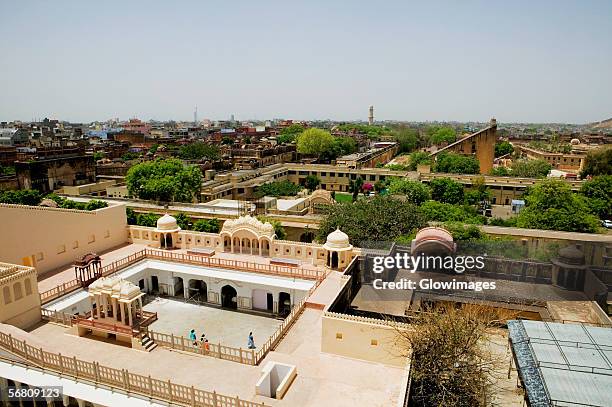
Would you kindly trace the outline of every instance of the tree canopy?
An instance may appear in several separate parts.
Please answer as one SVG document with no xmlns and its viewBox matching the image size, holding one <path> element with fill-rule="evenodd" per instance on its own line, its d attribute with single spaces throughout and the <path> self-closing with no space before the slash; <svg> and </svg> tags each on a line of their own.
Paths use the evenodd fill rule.
<svg viewBox="0 0 612 407">
<path fill-rule="evenodd" d="M 431 198 L 431 193 L 428 186 L 419 181 L 414 181 L 396 178 L 391 181 L 388 189 L 390 194 L 406 196 L 408 201 L 416 205 L 420 205 Z"/>
<path fill-rule="evenodd" d="M 514 150 L 512 144 L 507 141 L 502 141 L 504 142 L 498 143 L 495 146 L 495 157 L 499 157 L 507 154 L 511 154 Z"/>
<path fill-rule="evenodd" d="M 420 152 L 413 152 L 410 156 L 408 168 L 411 171 L 415 171 L 417 170 L 417 166 L 421 164 L 431 164 L 431 159 L 428 152 L 422 152 L 418 151 Z"/>
<path fill-rule="evenodd" d="M 279 197 L 280 196 L 294 196 L 298 194 L 302 189 L 302 187 L 291 182 L 287 180 L 277 181 L 264 184 L 256 188 L 255 195 L 256 197 L 271 196 Z"/>
<path fill-rule="evenodd" d="M 594 177 L 583 184 L 581 188 L 581 193 L 588 198 L 588 204 L 592 212 L 598 215 L 602 219 L 612 219 L 612 175 L 602 175 Z"/>
<path fill-rule="evenodd" d="M 180 158 L 187 160 L 198 160 L 202 159 L 217 160 L 220 156 L 219 150 L 217 146 L 211 145 L 200 141 L 185 145 L 180 148 L 179 153 Z"/>
<path fill-rule="evenodd" d="M 158 160 L 141 163 L 130 168 L 126 176 L 126 182 L 130 195 L 143 199 L 165 202 L 193 202 L 199 195 L 201 188 L 201 181 L 202 177 L 200 169 L 196 166 L 190 165 L 184 165 L 180 160 L 174 159 L 169 159 L 165 160 L 159 159 Z"/>
<path fill-rule="evenodd" d="M 598 229 L 599 223 L 597 217 L 591 213 L 584 196 L 574 193 L 566 182 L 553 179 L 547 179 L 529 187 L 524 196 L 526 204 L 517 217 L 517 226 L 524 228 L 557 230 L 561 231 L 595 233 Z"/>
<path fill-rule="evenodd" d="M 546 177 L 552 168 L 552 165 L 546 161 L 541 159 L 531 160 L 520 159 L 514 161 L 511 167 L 511 175 L 516 177 L 537 178 L 541 178 Z"/>
<path fill-rule="evenodd" d="M 290 143 L 294 141 L 298 135 L 302 133 L 305 129 L 303 125 L 299 124 L 292 124 L 292 125 L 282 128 L 278 137 L 277 136 L 277 141 L 279 144 Z"/>
<path fill-rule="evenodd" d="M 422 204 L 420 208 L 427 221 L 444 222 L 461 222 L 469 224 L 486 224 L 486 218 L 483 216 L 478 214 L 476 209 L 472 206 L 468 205 L 455 205 L 431 200 Z"/>
<path fill-rule="evenodd" d="M 464 202 L 464 185 L 449 178 L 437 178 L 431 180 L 430 185 L 432 193 L 432 199 L 440 202 L 452 204 L 459 204 Z"/>
<path fill-rule="evenodd" d="M 436 129 L 430 136 L 430 140 L 432 144 L 439 144 L 445 142 L 450 144 L 456 140 L 456 131 L 451 127 L 442 127 Z"/>
<path fill-rule="evenodd" d="M 612 175 L 612 146 L 604 146 L 604 147 L 588 152 L 585 160 L 583 169 L 581 172 L 581 177 L 584 178 L 588 176 L 608 175 Z"/>
<path fill-rule="evenodd" d="M 407 127 L 402 127 L 394 132 L 394 139 L 398 142 L 399 146 L 399 153 L 407 153 L 411 152 L 417 148 L 419 143 L 419 140 L 417 131 L 411 128 Z"/>
<path fill-rule="evenodd" d="M 327 131 L 316 128 L 309 128 L 300 134 L 297 138 L 297 151 L 301 154 L 312 156 L 318 156 L 330 150 L 334 143 L 334 137 Z"/>
<path fill-rule="evenodd" d="M 317 237 L 318 241 L 325 241 L 328 234 L 339 228 L 348 235 L 351 243 L 358 246 L 364 241 L 393 241 L 399 236 L 411 233 L 415 229 L 425 226 L 425 220 L 418 207 L 410 203 L 379 195 L 371 199 L 360 200 L 354 203 L 348 202 L 339 203 L 329 206 L 322 220 Z"/>
<path fill-rule="evenodd" d="M 469 156 L 453 153 L 442 152 L 437 157 L 434 169 L 437 172 L 463 174 L 478 174 L 480 171 L 480 166 L 478 160 L 473 156 Z"/>
</svg>

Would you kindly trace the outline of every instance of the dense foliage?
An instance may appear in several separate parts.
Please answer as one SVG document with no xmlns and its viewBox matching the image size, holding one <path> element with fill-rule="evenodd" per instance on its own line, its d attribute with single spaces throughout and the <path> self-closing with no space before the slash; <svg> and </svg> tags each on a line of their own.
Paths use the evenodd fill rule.
<svg viewBox="0 0 612 407">
<path fill-rule="evenodd" d="M 428 133 L 430 137 L 430 141 L 433 145 L 438 144 L 445 142 L 450 144 L 456 140 L 456 131 L 451 127 L 441 127 L 439 128 L 429 128 Z"/>
<path fill-rule="evenodd" d="M 309 128 L 296 137 L 297 146 L 296 148 L 298 153 L 310 156 L 318 156 L 330 150 L 334 144 L 334 137 L 327 131 L 316 128 Z"/>
<path fill-rule="evenodd" d="M 437 157 L 436 162 L 434 167 L 434 171 L 444 173 L 469 174 L 478 174 L 480 171 L 480 166 L 478 161 L 475 157 L 453 153 L 442 152 Z"/>
<path fill-rule="evenodd" d="M 455 205 L 433 201 L 427 201 L 420 206 L 420 210 L 428 221 L 445 222 L 461 222 L 469 224 L 486 224 L 486 218 L 478 213 L 475 207 L 468 205 Z"/>
<path fill-rule="evenodd" d="M 277 136 L 277 142 L 280 144 L 290 143 L 294 141 L 298 135 L 302 133 L 306 129 L 300 124 L 292 124 L 292 125 L 282 128 L 280 132 L 279 136 Z"/>
<path fill-rule="evenodd" d="M 399 146 L 399 153 L 408 153 L 413 151 L 417 148 L 419 144 L 419 140 L 417 131 L 411 128 L 407 127 L 401 127 L 393 133 L 394 139 L 398 142 Z"/>
<path fill-rule="evenodd" d="M 36 206 L 40 204 L 43 199 L 50 199 L 57 203 L 57 207 L 65 209 L 73 209 L 90 211 L 106 207 L 109 205 L 105 202 L 100 200 L 91 200 L 87 202 L 78 202 L 52 193 L 43 197 L 37 190 L 9 190 L 0 193 L 0 203 L 17 204 L 21 205 Z"/>
<path fill-rule="evenodd" d="M 399 236 L 411 233 L 414 229 L 426 226 L 425 219 L 418 208 L 410 203 L 400 201 L 387 196 L 377 196 L 371 199 L 357 201 L 353 203 L 340 203 L 329 206 L 320 226 L 317 239 L 324 242 L 328 234 L 339 228 L 348 235 L 351 243 L 358 246 L 364 241 L 393 241 Z"/>
<path fill-rule="evenodd" d="M 561 180 L 548 179 L 541 182 L 529 188 L 524 197 L 526 205 L 521 211 L 517 219 L 517 226 L 524 228 L 558 230 L 562 231 L 594 233 L 598 230 L 599 223 L 596 216 L 590 213 L 586 198 L 579 194 L 573 193 L 569 185 Z"/>
<path fill-rule="evenodd" d="M 141 163 L 130 168 L 126 177 L 126 182 L 130 195 L 143 199 L 167 202 L 179 201 L 180 202 L 192 202 L 197 199 L 200 192 L 202 175 L 200 169 L 196 166 L 186 166 L 180 160 L 174 159 L 169 159 L 165 160 L 159 159 L 151 162 Z"/>
<path fill-rule="evenodd" d="M 452 204 L 462 204 L 464 201 L 464 185 L 449 178 L 438 178 L 431 180 L 430 185 L 432 193 L 432 199 L 440 202 Z"/>
<path fill-rule="evenodd" d="M 298 194 L 302 189 L 302 187 L 291 182 L 287 180 L 277 181 L 265 184 L 262 185 L 256 188 L 255 195 L 256 197 L 271 196 L 279 197 L 280 196 L 294 196 Z"/>
<path fill-rule="evenodd" d="M 213 145 L 198 141 L 193 143 L 182 146 L 179 151 L 179 157 L 186 160 L 194 160 L 207 159 L 213 161 L 219 159 L 220 155 L 218 147 Z"/>
<path fill-rule="evenodd" d="M 593 213 L 599 216 L 600 219 L 612 219 L 612 175 L 602 175 L 594 177 L 583 184 L 581 188 L 581 193 L 588 198 L 588 205 Z"/>
<path fill-rule="evenodd" d="M 390 132 L 389 128 L 379 126 L 349 123 L 350 124 L 343 124 L 338 126 L 338 130 L 345 132 L 357 134 L 363 134 L 367 135 L 370 139 L 377 139 L 381 136 Z"/>
<path fill-rule="evenodd" d="M 217 218 L 209 219 L 201 219 L 195 220 L 184 213 L 180 212 L 174 216 L 179 227 L 184 230 L 190 230 L 211 233 L 218 233 L 221 228 L 221 223 Z M 154 213 L 136 213 L 130 208 L 126 208 L 127 224 L 149 227 L 156 227 L 157 221 L 161 216 L 161 215 Z"/>
<path fill-rule="evenodd" d="M 583 169 L 581 172 L 581 177 L 584 178 L 588 176 L 608 175 L 612 175 L 612 146 L 606 146 L 593 151 L 589 151 L 586 156 Z"/>
<path fill-rule="evenodd" d="M 428 186 L 419 181 L 412 181 L 398 178 L 391 181 L 388 189 L 390 194 L 397 195 L 401 195 L 406 197 L 408 201 L 416 205 L 420 205 L 431 198 L 431 193 Z"/>
<path fill-rule="evenodd" d="M 315 190 L 320 183 L 320 179 L 315 175 L 310 174 L 306 177 L 304 182 L 304 186 L 311 192 Z"/>
<path fill-rule="evenodd" d="M 502 141 L 504 142 L 498 143 L 495 146 L 495 157 L 499 157 L 507 154 L 511 154 L 514 150 L 514 149 L 511 143 L 507 141 Z"/>
<path fill-rule="evenodd" d="M 546 161 L 541 159 L 529 160 L 522 159 L 520 160 L 515 160 L 511 167 L 511 171 L 510 175 L 516 177 L 537 178 L 541 178 L 546 177 L 552 168 L 552 165 Z"/>
</svg>

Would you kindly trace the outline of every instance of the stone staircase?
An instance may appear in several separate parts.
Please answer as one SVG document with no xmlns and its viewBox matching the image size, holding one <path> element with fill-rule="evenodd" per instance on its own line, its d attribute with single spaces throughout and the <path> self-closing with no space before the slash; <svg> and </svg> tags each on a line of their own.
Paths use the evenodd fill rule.
<svg viewBox="0 0 612 407">
<path fill-rule="evenodd" d="M 141 340 L 142 349 L 148 352 L 150 352 L 159 346 L 146 334 L 145 334 L 141 337 L 140 342 Z"/>
</svg>

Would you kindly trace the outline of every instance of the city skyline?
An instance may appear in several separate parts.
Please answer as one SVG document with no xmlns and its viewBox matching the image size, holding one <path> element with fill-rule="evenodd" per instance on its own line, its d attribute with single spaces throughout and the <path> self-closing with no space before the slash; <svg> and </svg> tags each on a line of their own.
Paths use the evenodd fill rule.
<svg viewBox="0 0 612 407">
<path fill-rule="evenodd" d="M 262 4 L 237 3 L 214 5 L 186 2 L 177 7 L 154 3 L 81 4 L 65 2 L 0 5 L 3 16 L 0 35 L 13 40 L 0 44 L 0 51 L 7 62 L 0 77 L 0 120 L 24 120 L 47 117 L 78 122 L 135 117 L 143 119 L 191 121 L 196 104 L 199 118 L 228 119 L 233 113 L 238 120 L 262 120 L 282 117 L 306 120 L 367 120 L 368 105 L 375 105 L 375 120 L 420 121 L 487 121 L 494 116 L 501 122 L 575 123 L 580 124 L 604 120 L 612 117 L 612 79 L 608 72 L 612 62 L 611 3 L 592 1 L 587 9 L 580 3 L 561 2 L 501 4 L 474 3 L 458 5 L 450 2 L 428 5 L 391 2 L 380 5 L 352 2 L 292 4 L 290 9 L 275 1 Z"/>
</svg>

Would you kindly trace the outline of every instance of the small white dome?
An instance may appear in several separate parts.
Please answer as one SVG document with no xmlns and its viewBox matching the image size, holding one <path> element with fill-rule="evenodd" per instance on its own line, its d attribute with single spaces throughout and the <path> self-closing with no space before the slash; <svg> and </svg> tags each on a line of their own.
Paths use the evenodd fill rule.
<svg viewBox="0 0 612 407">
<path fill-rule="evenodd" d="M 159 231 L 170 232 L 174 232 L 180 230 L 180 228 L 178 227 L 176 219 L 172 216 L 166 214 L 157 220 L 157 228 L 155 228 Z"/>
<path fill-rule="evenodd" d="M 324 247 L 329 250 L 345 250 L 353 248 L 350 244 L 348 235 L 338 229 L 328 235 Z"/>
</svg>

